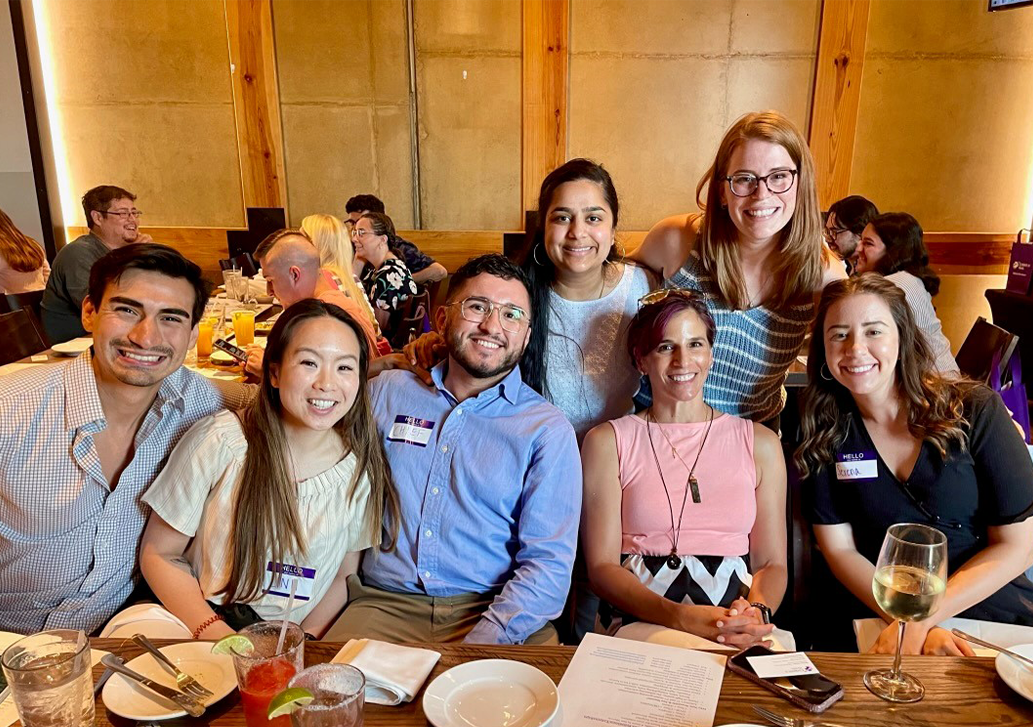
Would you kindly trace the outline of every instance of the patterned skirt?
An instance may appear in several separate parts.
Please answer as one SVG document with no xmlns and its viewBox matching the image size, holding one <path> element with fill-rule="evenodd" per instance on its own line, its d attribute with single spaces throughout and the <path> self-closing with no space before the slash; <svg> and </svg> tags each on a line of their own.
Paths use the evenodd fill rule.
<svg viewBox="0 0 1033 727">
<path fill-rule="evenodd" d="M 669 556 L 625 554 L 621 558 L 621 566 L 633 573 L 650 590 L 663 597 L 676 602 L 687 604 L 727 607 L 738 597 L 747 598 L 752 582 L 749 566 L 749 556 L 681 556 L 681 565 L 673 570 L 668 563 Z M 612 635 L 622 626 L 635 622 L 637 618 L 604 601 L 600 604 L 599 619 L 604 632 Z"/>
</svg>

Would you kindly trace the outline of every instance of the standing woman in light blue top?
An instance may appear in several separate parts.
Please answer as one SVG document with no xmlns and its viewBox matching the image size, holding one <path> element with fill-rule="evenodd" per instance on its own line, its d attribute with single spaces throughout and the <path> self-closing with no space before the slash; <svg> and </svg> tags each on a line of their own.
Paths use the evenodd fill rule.
<svg viewBox="0 0 1033 727">
<path fill-rule="evenodd" d="M 824 246 L 813 163 L 805 140 L 790 121 L 776 111 L 746 114 L 732 125 L 720 143 L 714 163 L 697 185 L 697 203 L 704 213 L 679 215 L 662 220 L 652 229 L 633 258 L 662 274 L 668 286 L 692 289 L 704 294 L 719 331 L 714 346 L 714 364 L 705 386 L 705 399 L 711 406 L 728 413 L 768 424 L 777 431 L 779 415 L 784 404 L 783 384 L 787 370 L 797 356 L 814 315 L 814 299 L 828 281 L 846 276 L 841 264 L 834 264 L 829 250 Z"/>
</svg>

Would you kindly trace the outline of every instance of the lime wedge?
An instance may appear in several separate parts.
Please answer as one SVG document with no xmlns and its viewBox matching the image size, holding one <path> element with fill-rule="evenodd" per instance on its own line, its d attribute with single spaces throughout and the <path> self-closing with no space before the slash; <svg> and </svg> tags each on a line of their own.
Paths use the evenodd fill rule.
<svg viewBox="0 0 1033 727">
<path fill-rule="evenodd" d="M 269 720 L 292 713 L 298 706 L 303 706 L 312 702 L 314 698 L 314 694 L 303 688 L 294 687 L 283 690 L 270 701 L 267 715 Z"/>
<path fill-rule="evenodd" d="M 254 645 L 248 637 L 238 634 L 232 634 L 221 639 L 213 645 L 211 650 L 212 654 L 229 655 L 236 654 L 242 656 L 250 656 L 254 651 Z"/>
</svg>

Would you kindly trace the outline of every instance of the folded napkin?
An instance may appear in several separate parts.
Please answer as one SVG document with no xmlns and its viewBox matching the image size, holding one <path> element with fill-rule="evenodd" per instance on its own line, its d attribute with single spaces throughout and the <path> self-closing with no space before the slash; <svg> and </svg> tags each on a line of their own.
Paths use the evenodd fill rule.
<svg viewBox="0 0 1033 727">
<path fill-rule="evenodd" d="M 353 639 L 346 644 L 331 661 L 331 663 L 349 664 L 361 670 L 366 678 L 365 700 L 372 703 L 393 706 L 412 700 L 430 674 L 440 657 L 440 653 L 427 649 L 407 647 L 370 639 Z"/>
</svg>

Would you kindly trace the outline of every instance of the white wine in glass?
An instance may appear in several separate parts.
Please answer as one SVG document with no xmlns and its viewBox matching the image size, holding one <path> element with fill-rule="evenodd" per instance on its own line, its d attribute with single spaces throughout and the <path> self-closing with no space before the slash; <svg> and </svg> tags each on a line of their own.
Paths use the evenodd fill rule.
<svg viewBox="0 0 1033 727">
<path fill-rule="evenodd" d="M 917 702 L 924 696 L 924 687 L 918 679 L 911 675 L 900 671 L 901 650 L 906 623 L 924 620 L 934 613 L 945 591 L 947 568 L 946 538 L 940 531 L 925 525 L 905 523 L 891 526 L 887 531 L 879 556 L 873 581 L 873 591 L 876 601 L 885 613 L 899 621 L 898 640 L 893 668 L 868 671 L 863 678 L 867 688 L 881 698 L 895 702 Z"/>
</svg>

